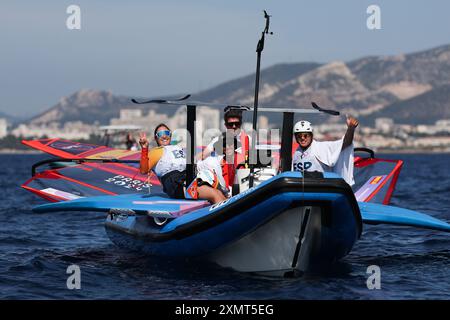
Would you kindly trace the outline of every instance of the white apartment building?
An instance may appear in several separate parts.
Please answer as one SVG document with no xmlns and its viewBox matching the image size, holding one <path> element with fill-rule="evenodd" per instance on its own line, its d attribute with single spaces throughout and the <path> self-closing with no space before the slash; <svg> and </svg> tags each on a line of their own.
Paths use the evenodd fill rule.
<svg viewBox="0 0 450 320">
<path fill-rule="evenodd" d="M 74 122 L 67 122 L 61 129 L 58 123 L 51 123 L 46 126 L 20 124 L 17 128 L 12 131 L 12 134 L 17 137 L 34 138 L 40 138 L 45 136 L 53 138 L 60 138 L 69 140 L 88 139 L 91 134 L 97 133 L 97 126 L 88 125 L 78 121 Z"/>
<path fill-rule="evenodd" d="M 2 118 L 0 118 L 0 139 L 5 137 L 6 136 L 8 132 L 7 133 L 7 128 L 8 124 L 6 119 Z"/>
</svg>

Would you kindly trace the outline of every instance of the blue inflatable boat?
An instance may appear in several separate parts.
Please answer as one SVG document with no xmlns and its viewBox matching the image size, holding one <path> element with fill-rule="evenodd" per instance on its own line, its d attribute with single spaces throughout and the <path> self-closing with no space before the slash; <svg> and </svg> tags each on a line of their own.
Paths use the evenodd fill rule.
<svg viewBox="0 0 450 320">
<path fill-rule="evenodd" d="M 183 200 L 171 199 L 160 193 L 147 194 L 143 193 L 87 197 L 38 206 L 33 209 L 37 213 L 63 211 L 98 211 L 107 213 L 105 225 L 108 236 L 118 246 L 152 255 L 166 257 L 194 257 L 208 260 L 237 271 L 262 273 L 273 275 L 295 275 L 336 261 L 348 254 L 361 234 L 363 222 L 372 224 L 387 223 L 420 227 L 450 232 L 450 227 L 447 223 L 423 214 L 408 210 L 374 203 L 357 202 L 354 192 L 346 182 L 334 173 L 326 173 L 322 176 L 304 177 L 298 172 L 284 172 L 216 205 L 200 200 Z M 59 170 L 73 170 L 73 167 Z"/>
<path fill-rule="evenodd" d="M 203 257 L 225 267 L 229 267 L 239 271 L 282 274 L 308 270 L 310 265 L 328 263 L 339 259 L 349 253 L 362 231 L 362 220 L 358 204 L 350 186 L 335 174 L 327 173 L 323 178 L 303 178 L 299 172 L 285 172 L 221 203 L 211 206 L 204 201 L 170 199 L 163 195 L 134 194 L 85 198 L 51 204 L 42 205 L 35 208 L 35 212 L 82 210 L 107 212 L 106 229 L 111 240 L 120 247 L 141 251 L 152 255 L 176 257 Z"/>
</svg>

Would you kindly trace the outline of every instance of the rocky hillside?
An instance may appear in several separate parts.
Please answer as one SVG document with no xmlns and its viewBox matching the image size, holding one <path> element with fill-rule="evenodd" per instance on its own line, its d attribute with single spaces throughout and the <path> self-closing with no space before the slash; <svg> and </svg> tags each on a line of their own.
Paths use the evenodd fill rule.
<svg viewBox="0 0 450 320">
<path fill-rule="evenodd" d="M 349 62 L 335 61 L 324 65 L 313 63 L 279 64 L 261 71 L 260 105 L 292 107 L 309 107 L 311 101 L 356 115 L 368 124 L 376 117 L 393 117 L 396 122 L 413 124 L 420 123 L 433 123 L 437 120 L 450 117 L 449 111 L 450 83 L 450 44 L 421 52 L 396 56 L 376 57 L 369 57 Z M 111 92 L 88 90 L 82 90 L 69 97 L 62 98 L 59 103 L 47 111 L 32 119 L 30 123 L 39 124 L 53 122 L 63 122 L 80 120 L 86 123 L 93 123 L 97 121 L 101 124 L 107 124 L 112 117 L 118 117 L 120 108 L 147 108 L 149 107 L 130 104 L 130 97 L 114 96 Z M 254 91 L 254 74 L 223 83 L 206 91 L 191 95 L 195 100 L 252 104 Z M 172 114 L 176 109 L 152 106 L 158 112 Z M 327 117 L 328 121 L 338 120 Z"/>
<path fill-rule="evenodd" d="M 434 124 L 437 120 L 446 119 L 450 119 L 450 85 L 443 85 L 413 98 L 391 104 L 382 110 L 361 118 L 361 120 L 368 124 L 373 124 L 376 118 L 381 117 L 385 117 L 392 118 L 395 123 L 414 124 Z"/>
<path fill-rule="evenodd" d="M 31 119 L 28 123 L 36 125 L 48 124 L 54 122 L 62 124 L 71 121 L 81 121 L 88 124 L 92 124 L 97 122 L 101 125 L 109 124 L 109 119 L 119 117 L 120 109 L 132 108 L 131 109 L 147 108 L 143 105 L 136 105 L 131 102 L 131 97 L 113 95 L 110 91 L 104 91 L 83 89 L 68 97 L 64 97 L 54 106 L 48 110 Z M 173 113 L 177 110 L 170 108 L 164 110 L 164 107 L 154 105 L 153 109 L 158 112 L 163 113 Z"/>
<path fill-rule="evenodd" d="M 372 114 L 378 117 L 390 116 L 395 114 L 395 107 L 401 105 L 403 109 L 413 108 L 425 110 L 430 109 L 429 112 L 414 112 L 413 117 L 399 116 L 395 118 L 405 123 L 433 123 L 449 112 L 448 105 L 436 102 L 442 100 L 450 83 L 450 44 L 422 52 L 396 56 L 378 57 L 369 57 L 345 63 L 337 61 L 323 65 L 307 64 L 285 64 L 266 69 L 262 74 L 261 79 L 260 105 L 310 107 L 310 101 L 315 101 L 319 104 L 354 114 L 364 119 L 372 119 L 368 115 Z M 239 101 L 250 104 L 253 100 L 253 90 L 246 90 L 253 87 L 254 75 L 229 82 L 207 91 L 199 93 L 200 97 L 208 97 L 212 100 L 221 101 Z M 271 69 L 279 71 L 283 76 L 276 77 L 267 75 Z M 420 100 L 420 108 L 415 104 Z M 288 74 L 287 70 L 295 71 Z"/>
</svg>

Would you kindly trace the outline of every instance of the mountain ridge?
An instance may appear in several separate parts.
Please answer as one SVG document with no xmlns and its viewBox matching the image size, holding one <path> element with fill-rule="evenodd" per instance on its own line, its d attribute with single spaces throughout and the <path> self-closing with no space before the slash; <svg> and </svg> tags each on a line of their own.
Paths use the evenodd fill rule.
<svg viewBox="0 0 450 320">
<path fill-rule="evenodd" d="M 260 104 L 278 107 L 309 107 L 312 100 L 320 105 L 358 116 L 364 121 L 373 122 L 374 117 L 393 117 L 399 121 L 404 121 L 408 124 L 433 123 L 443 115 L 447 116 L 446 105 L 443 100 L 450 88 L 450 44 L 412 53 L 389 56 L 370 56 L 346 62 L 334 61 L 324 64 L 312 62 L 290 63 L 280 63 L 261 70 L 261 76 L 259 100 Z M 108 124 L 109 119 L 119 116 L 120 109 L 129 108 L 147 110 L 149 106 L 132 104 L 129 97 L 113 95 L 111 91 L 83 89 L 69 96 L 61 98 L 56 105 L 32 118 L 28 123 L 35 125 L 44 125 L 54 122 L 64 123 L 71 121 L 80 121 L 91 124 L 96 121 L 100 124 Z M 255 74 L 253 73 L 220 84 L 192 95 L 193 100 L 233 103 L 253 104 Z M 152 110 L 172 116 L 177 108 L 166 108 L 152 104 Z M 406 116 L 408 108 L 413 108 L 420 102 L 421 109 L 431 112 L 415 112 L 413 117 Z M 396 116 L 395 108 L 400 108 L 405 116 Z M 280 116 L 275 115 L 271 120 L 278 121 Z"/>
</svg>

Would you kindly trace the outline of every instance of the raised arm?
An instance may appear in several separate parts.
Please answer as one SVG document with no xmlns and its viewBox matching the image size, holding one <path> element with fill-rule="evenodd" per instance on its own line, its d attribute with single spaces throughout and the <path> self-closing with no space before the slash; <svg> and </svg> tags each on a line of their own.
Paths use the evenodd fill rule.
<svg viewBox="0 0 450 320">
<path fill-rule="evenodd" d="M 149 164 L 149 160 L 148 151 L 149 143 L 145 132 L 141 132 L 140 135 L 139 143 L 141 147 L 140 169 L 140 174 L 146 174 L 148 173 L 150 169 Z"/>
<path fill-rule="evenodd" d="M 355 130 L 359 123 L 357 119 L 352 117 L 347 117 L 347 129 L 346 133 L 344 137 L 343 145 L 342 146 L 342 150 L 343 150 L 351 145 L 353 141 L 354 135 Z"/>
<path fill-rule="evenodd" d="M 139 142 L 142 148 L 141 152 L 140 165 L 140 170 L 141 174 L 146 174 L 157 165 L 164 153 L 164 147 L 156 147 L 148 150 L 149 144 L 147 139 L 145 133 L 141 133 Z"/>
</svg>

